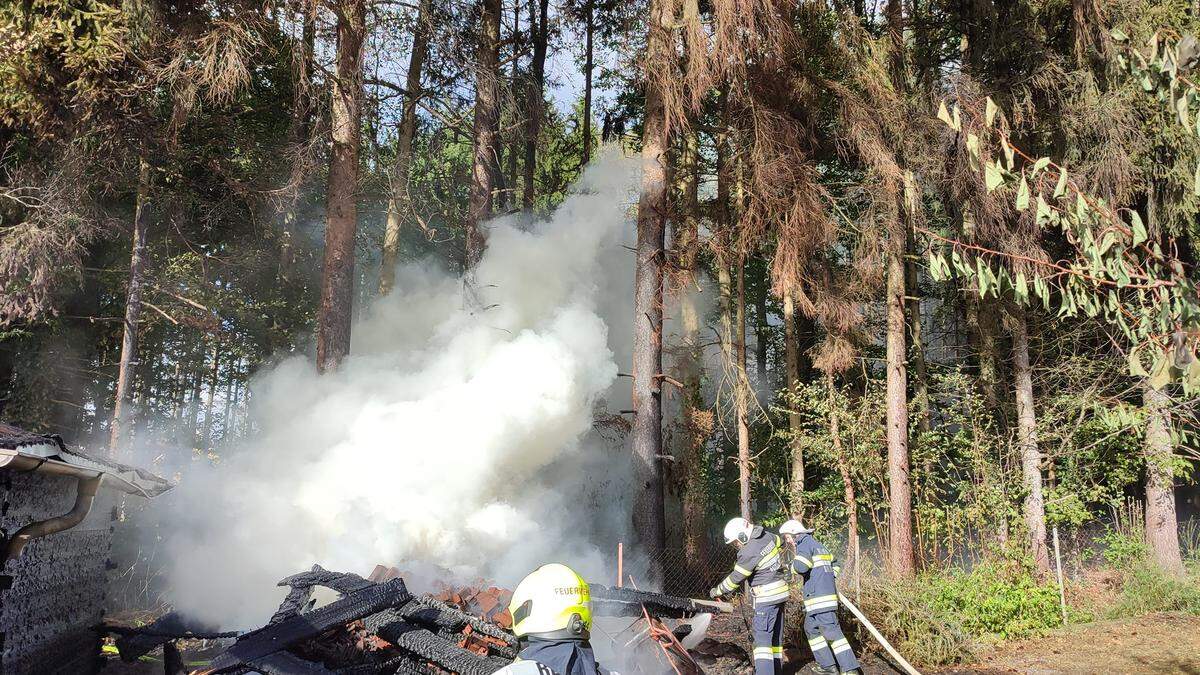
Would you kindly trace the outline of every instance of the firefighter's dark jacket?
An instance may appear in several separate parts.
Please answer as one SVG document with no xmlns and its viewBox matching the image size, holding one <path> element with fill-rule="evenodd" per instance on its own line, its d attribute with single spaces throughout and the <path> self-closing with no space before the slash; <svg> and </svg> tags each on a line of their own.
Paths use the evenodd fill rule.
<svg viewBox="0 0 1200 675">
<path fill-rule="evenodd" d="M 795 574 L 803 578 L 803 595 L 805 610 L 809 615 L 837 609 L 838 605 L 836 582 L 836 570 L 834 557 L 826 547 L 809 534 L 805 533 L 798 536 L 795 543 L 795 554 L 792 561 L 792 569 Z"/>
<path fill-rule="evenodd" d="M 517 656 L 521 660 L 535 661 L 547 667 L 556 675 L 609 675 L 596 661 L 593 650 L 589 642 L 585 640 L 546 640 L 530 639 Z"/>
<path fill-rule="evenodd" d="M 751 531 L 749 540 L 739 551 L 733 571 L 717 587 L 724 593 L 732 593 L 744 580 L 748 583 L 756 606 L 773 605 L 785 602 L 789 594 L 788 582 L 782 558 L 782 542 L 779 536 L 766 530 L 760 526 L 755 526 Z"/>
</svg>

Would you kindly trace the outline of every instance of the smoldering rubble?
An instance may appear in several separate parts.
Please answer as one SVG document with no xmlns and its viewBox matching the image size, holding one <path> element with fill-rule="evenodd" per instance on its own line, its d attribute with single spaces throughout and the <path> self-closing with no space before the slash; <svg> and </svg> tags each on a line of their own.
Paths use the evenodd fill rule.
<svg viewBox="0 0 1200 675">
<path fill-rule="evenodd" d="M 495 587 L 446 590 L 439 595 L 411 593 L 397 569 L 380 566 L 367 578 L 317 567 L 288 577 L 277 583 L 289 591 L 266 625 L 238 636 L 214 656 L 201 673 L 319 674 L 326 673 L 433 675 L 488 675 L 513 662 L 520 648 L 505 607 L 512 593 Z M 692 625 L 684 622 L 669 630 L 662 619 L 685 619 L 728 610 L 721 604 L 632 589 L 591 585 L 594 616 L 633 619 L 618 640 L 624 650 L 621 666 L 637 672 L 674 672 L 680 675 L 699 675 L 701 668 L 679 639 L 687 637 Z M 223 637 L 173 611 L 144 628 L 110 625 L 108 630 L 121 636 L 115 641 L 122 659 L 133 662 L 161 645 L 167 654 L 175 654 L 174 639 L 193 636 Z M 317 589 L 332 590 L 338 597 L 325 605 L 317 605 Z M 482 616 L 463 610 L 470 608 L 482 611 Z"/>
</svg>

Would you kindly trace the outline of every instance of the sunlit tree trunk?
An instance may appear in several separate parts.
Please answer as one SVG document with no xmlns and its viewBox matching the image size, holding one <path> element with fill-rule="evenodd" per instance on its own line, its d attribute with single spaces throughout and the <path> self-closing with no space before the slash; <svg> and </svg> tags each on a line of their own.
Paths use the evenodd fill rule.
<svg viewBox="0 0 1200 675">
<path fill-rule="evenodd" d="M 1050 570 L 1049 552 L 1047 547 L 1041 456 L 1038 445 L 1027 325 L 1024 311 L 1018 308 L 1013 311 L 1012 320 L 1013 364 L 1017 418 L 1018 447 L 1020 451 L 1023 480 L 1026 493 L 1023 509 L 1030 554 L 1038 574 L 1047 574 Z"/>
<path fill-rule="evenodd" d="M 931 405 L 929 394 L 928 373 L 924 350 L 921 299 L 918 295 L 918 272 L 911 256 L 906 262 L 908 324 L 914 375 L 913 390 L 913 401 L 916 408 L 918 430 L 922 435 L 931 431 Z M 915 255 L 915 251 L 911 251 L 913 237 L 909 236 L 910 255 Z"/>
<path fill-rule="evenodd" d="M 533 53 L 530 66 L 530 76 L 526 102 L 528 130 L 525 141 L 524 187 L 522 205 L 524 209 L 532 208 L 536 195 L 536 169 L 537 149 L 543 114 L 543 94 L 548 42 L 548 0 L 530 0 L 530 29 L 533 48 Z"/>
<path fill-rule="evenodd" d="M 672 38 L 673 8 L 670 0 L 651 0 L 646 55 L 645 119 L 643 137 L 641 194 L 638 207 L 635 276 L 633 367 L 633 404 L 635 415 L 631 436 L 638 487 L 633 511 L 635 528 L 648 558 L 653 561 L 660 560 L 665 543 L 662 455 L 661 398 L 663 303 L 663 269 L 665 249 L 665 219 L 668 188 L 666 158 L 669 142 L 664 97 L 657 74 L 665 71 L 674 57 Z"/>
<path fill-rule="evenodd" d="M 790 501 L 791 509 L 794 516 L 803 512 L 803 493 L 805 489 L 805 479 L 804 458 L 805 440 L 802 434 L 800 415 L 796 410 L 796 401 L 789 401 L 789 411 L 788 418 L 791 444 L 791 460 Z M 799 338 L 796 322 L 793 294 L 789 288 L 783 295 L 783 313 L 785 352 L 785 385 L 788 392 L 795 395 L 797 391 L 799 376 Z"/>
<path fill-rule="evenodd" d="M 915 574 L 915 563 L 912 526 L 912 501 L 909 468 L 908 430 L 907 355 L 905 328 L 906 280 L 904 257 L 909 228 L 907 199 L 903 192 L 898 197 L 898 211 L 888 233 L 886 298 L 887 318 L 886 356 L 887 363 L 886 434 L 888 453 L 889 528 L 888 569 L 895 578 L 908 578 Z M 903 12 L 900 0 L 888 0 L 886 8 L 887 29 L 892 49 L 892 76 L 898 90 L 907 91 L 905 59 Z"/>
<path fill-rule="evenodd" d="M 403 212 L 411 208 L 408 183 L 417 121 L 416 111 L 418 100 L 421 96 L 421 77 L 428 49 L 430 0 L 421 0 L 413 35 L 413 41 L 407 72 L 406 85 L 396 146 L 395 161 L 390 179 L 390 193 L 387 205 L 387 217 L 381 267 L 379 292 L 382 296 L 390 292 L 395 283 L 395 272 L 400 246 L 400 236 L 403 220 Z"/>
<path fill-rule="evenodd" d="M 208 396 L 204 416 L 204 431 L 202 437 L 202 447 L 207 448 L 213 446 L 213 419 L 215 404 L 215 398 L 218 386 L 220 362 L 220 342 L 214 340 L 212 355 L 212 365 L 208 389 Z"/>
<path fill-rule="evenodd" d="M 492 198 L 498 169 L 497 146 L 500 104 L 499 89 L 499 61 L 501 9 L 500 0 L 481 0 L 480 22 L 476 58 L 476 85 L 473 130 L 473 167 L 466 232 L 465 269 L 473 269 L 482 255 L 485 239 L 480 225 L 492 215 Z"/>
<path fill-rule="evenodd" d="M 322 373 L 334 370 L 349 352 L 354 281 L 354 249 L 357 230 L 357 198 L 363 90 L 362 56 L 365 31 L 365 8 L 363 0 L 352 0 L 340 6 L 337 15 L 336 73 L 331 96 L 331 130 L 332 142 L 326 203 L 326 223 L 321 302 L 318 315 L 317 348 L 317 366 Z"/>
<path fill-rule="evenodd" d="M 128 406 L 134 371 L 138 362 L 139 325 L 142 306 L 142 298 L 147 252 L 147 244 L 151 179 L 151 167 L 144 158 L 139 161 L 139 169 L 131 248 L 130 269 L 127 290 L 123 334 L 109 443 L 109 456 L 113 459 L 119 459 L 132 424 Z"/>
<path fill-rule="evenodd" d="M 1152 559 L 1159 568 L 1171 575 L 1181 575 L 1184 571 L 1180 548 L 1174 492 L 1174 476 L 1171 464 L 1174 450 L 1174 444 L 1170 430 L 1169 408 L 1171 401 L 1167 392 L 1153 387 L 1143 381 L 1143 403 L 1147 419 L 1144 443 L 1146 468 L 1145 533 Z"/>
<path fill-rule="evenodd" d="M 739 502 L 742 518 L 752 519 L 751 458 L 749 418 L 751 395 L 746 367 L 746 322 L 745 299 L 745 261 L 744 256 L 739 255 L 736 270 L 736 312 L 734 317 L 736 334 L 735 341 L 735 371 L 737 382 L 735 401 L 737 420 L 739 482 Z"/>
</svg>

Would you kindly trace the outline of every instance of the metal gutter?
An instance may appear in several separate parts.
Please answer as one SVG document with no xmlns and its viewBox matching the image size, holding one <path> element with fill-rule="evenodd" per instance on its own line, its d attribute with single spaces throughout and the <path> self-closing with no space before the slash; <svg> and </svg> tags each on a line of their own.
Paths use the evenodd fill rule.
<svg viewBox="0 0 1200 675">
<path fill-rule="evenodd" d="M 90 512 L 96 494 L 104 477 L 104 473 L 90 477 L 76 477 L 77 491 L 75 502 L 71 510 L 63 515 L 31 523 L 19 529 L 7 542 L 4 559 L 5 563 L 19 556 L 25 545 L 31 540 L 66 530 L 76 526 L 85 519 Z"/>
<path fill-rule="evenodd" d="M 19 449 L 0 448 L 0 469 L 41 473 L 74 478 L 77 484 L 75 501 L 71 510 L 65 514 L 28 524 L 18 530 L 5 544 L 2 564 L 17 557 L 28 542 L 34 539 L 70 529 L 83 521 L 89 513 L 101 484 L 127 494 L 131 494 L 149 498 L 153 496 L 145 489 L 115 472 L 81 466 L 55 458 L 26 454 Z"/>
</svg>

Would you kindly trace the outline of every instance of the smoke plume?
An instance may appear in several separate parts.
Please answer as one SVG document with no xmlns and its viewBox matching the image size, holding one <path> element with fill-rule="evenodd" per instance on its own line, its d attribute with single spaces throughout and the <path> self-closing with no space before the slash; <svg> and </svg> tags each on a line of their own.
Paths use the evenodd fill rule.
<svg viewBox="0 0 1200 675">
<path fill-rule="evenodd" d="M 637 177 L 637 164 L 612 152 L 592 163 L 575 190 L 547 221 L 529 224 L 512 217 L 490 222 L 488 246 L 471 284 L 429 262 L 399 268 L 395 290 L 369 307 L 354 324 L 352 353 L 337 372 L 319 376 L 309 358 L 293 356 L 255 376 L 251 411 L 258 434 L 210 470 L 188 472 L 171 501 L 169 581 L 177 608 L 193 617 L 226 626 L 255 626 L 269 616 L 282 595 L 275 581 L 314 564 L 365 575 L 377 562 L 399 566 L 418 586 L 448 572 L 461 581 L 483 576 L 510 585 L 542 561 L 562 561 L 577 566 L 584 575 L 601 575 L 610 545 L 627 532 L 627 454 L 594 431 L 597 409 L 621 406 L 629 384 L 617 382 L 618 363 L 627 363 L 633 256 L 623 245 L 634 231 L 629 212 Z"/>
</svg>

